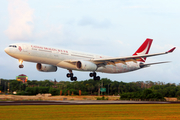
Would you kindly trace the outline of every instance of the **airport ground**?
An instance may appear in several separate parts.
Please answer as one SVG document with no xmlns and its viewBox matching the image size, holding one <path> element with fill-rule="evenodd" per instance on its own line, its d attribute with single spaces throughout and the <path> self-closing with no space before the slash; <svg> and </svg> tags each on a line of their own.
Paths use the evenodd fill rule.
<svg viewBox="0 0 180 120">
<path fill-rule="evenodd" d="M 58 101 L 71 100 L 71 101 L 76 100 L 97 100 L 97 98 L 101 98 L 103 96 L 51 96 L 51 94 L 38 94 L 34 96 L 30 96 L 14 95 L 0 95 L 0 100 L 3 101 L 8 101 L 6 100 L 14 101 L 22 101 L 26 100 L 30 101 L 31 100 L 36 101 L 34 100 L 38 101 L 36 100 L 47 101 L 51 100 L 56 101 Z M 119 100 L 120 96 L 106 96 L 104 97 L 109 99 L 107 100 Z"/>
<path fill-rule="evenodd" d="M 122 119 L 128 120 L 126 119 L 134 119 L 132 120 L 138 119 L 151 120 L 155 119 L 162 120 L 166 119 L 170 120 L 174 119 L 176 120 L 180 119 L 180 104 L 103 104 L 97 105 L 98 104 L 94 105 L 22 105 L 4 106 L 0 106 L 0 119 L 3 120 L 25 120 L 30 119 L 51 120 L 65 120 L 63 119 L 70 120 L 108 120 L 113 119 L 117 120 Z"/>
<path fill-rule="evenodd" d="M 67 95 L 69 96 L 53 96 L 50 94 L 36 94 L 38 95 L 31 96 L 25 95 L 27 96 L 19 95 L 0 95 L 0 101 L 53 101 L 51 100 L 56 101 L 64 101 L 68 100 L 70 101 L 81 100 L 85 101 L 90 100 L 97 100 L 97 98 L 102 98 L 102 96 L 87 96 L 89 95 L 83 96 L 76 96 L 78 95 L 73 96 Z M 109 100 L 110 101 L 119 100 L 120 98 L 120 96 L 104 96 L 104 98 Z M 176 101 L 177 103 L 178 99 L 176 98 L 171 98 L 165 97 L 166 101 Z"/>
<path fill-rule="evenodd" d="M 175 99 L 169 99 L 170 101 L 125 101 L 119 100 L 119 96 L 104 96 L 109 98 L 109 100 L 96 100 L 98 96 L 52 96 L 48 94 L 39 95 L 34 96 L 29 96 L 7 95 L 0 95 L 0 119 L 5 120 L 18 120 L 33 119 L 50 120 L 48 119 L 55 120 L 63 119 L 70 120 L 85 120 L 83 119 L 90 120 L 99 120 L 106 119 L 104 120 L 115 119 L 143 119 L 147 120 L 158 119 L 180 119 L 180 101 L 172 101 Z"/>
</svg>

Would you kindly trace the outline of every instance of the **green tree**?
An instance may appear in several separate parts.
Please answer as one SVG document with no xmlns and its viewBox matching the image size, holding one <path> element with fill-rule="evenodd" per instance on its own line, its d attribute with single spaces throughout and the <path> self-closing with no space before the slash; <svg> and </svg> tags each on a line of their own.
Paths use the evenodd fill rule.
<svg viewBox="0 0 180 120">
<path fill-rule="evenodd" d="M 55 88 L 50 87 L 52 88 L 49 89 L 49 93 L 51 93 L 53 95 L 59 95 L 60 94 L 60 90 Z"/>
<path fill-rule="evenodd" d="M 11 82 L 10 80 L 9 87 L 10 85 L 10 90 L 13 91 L 19 91 L 21 87 L 22 82 L 16 80 L 12 80 Z"/>
<path fill-rule="evenodd" d="M 176 97 L 180 97 L 180 90 L 176 92 Z"/>
</svg>

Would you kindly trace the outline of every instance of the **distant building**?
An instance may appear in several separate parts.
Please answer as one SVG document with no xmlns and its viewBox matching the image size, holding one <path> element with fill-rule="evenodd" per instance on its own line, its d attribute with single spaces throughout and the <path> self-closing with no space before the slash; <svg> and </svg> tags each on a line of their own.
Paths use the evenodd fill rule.
<svg viewBox="0 0 180 120">
<path fill-rule="evenodd" d="M 27 83 L 28 77 L 26 75 L 22 74 L 18 76 L 16 76 L 16 80 L 19 81 L 24 82 L 22 83 Z"/>
</svg>

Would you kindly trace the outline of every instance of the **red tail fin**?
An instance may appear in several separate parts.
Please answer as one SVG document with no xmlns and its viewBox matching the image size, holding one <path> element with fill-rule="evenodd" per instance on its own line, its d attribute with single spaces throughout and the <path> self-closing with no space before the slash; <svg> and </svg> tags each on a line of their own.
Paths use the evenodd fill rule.
<svg viewBox="0 0 180 120">
<path fill-rule="evenodd" d="M 133 56 L 137 55 L 141 55 L 148 54 L 149 51 L 152 43 L 153 39 L 151 39 L 147 38 L 145 41 L 133 55 Z M 137 61 L 144 62 L 146 61 L 146 58 L 139 58 L 141 59 Z"/>
</svg>

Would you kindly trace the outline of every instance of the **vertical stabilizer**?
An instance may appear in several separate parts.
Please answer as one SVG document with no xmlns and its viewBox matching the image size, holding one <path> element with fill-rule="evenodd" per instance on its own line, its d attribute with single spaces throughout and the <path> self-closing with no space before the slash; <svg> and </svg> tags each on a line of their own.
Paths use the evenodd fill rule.
<svg viewBox="0 0 180 120">
<path fill-rule="evenodd" d="M 149 39 L 148 37 L 145 41 L 133 55 L 133 56 L 138 55 L 143 55 L 148 54 L 153 40 L 154 39 Z M 139 58 L 141 59 L 136 61 L 145 62 L 146 60 L 146 58 Z"/>
</svg>

